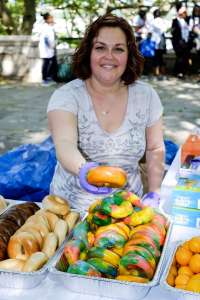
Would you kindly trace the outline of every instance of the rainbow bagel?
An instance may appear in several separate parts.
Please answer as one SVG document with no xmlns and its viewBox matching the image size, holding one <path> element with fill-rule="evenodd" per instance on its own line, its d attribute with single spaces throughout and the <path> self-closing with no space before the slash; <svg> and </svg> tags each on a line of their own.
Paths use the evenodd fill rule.
<svg viewBox="0 0 200 300">
<path fill-rule="evenodd" d="M 120 256 L 110 250 L 100 247 L 92 247 L 88 252 L 88 258 L 100 258 L 104 261 L 109 263 L 115 267 L 118 267 L 120 258 Z"/>
<path fill-rule="evenodd" d="M 97 200 L 93 202 L 90 206 L 88 210 L 89 210 L 89 213 L 93 213 L 100 210 L 102 199 L 97 199 Z"/>
<path fill-rule="evenodd" d="M 114 195 L 118 195 L 123 198 L 123 199 L 128 201 L 131 202 L 132 205 L 136 207 L 142 208 L 143 206 L 143 205 L 140 198 L 135 194 L 129 191 L 127 191 L 123 190 L 123 191 L 118 192 Z"/>
<path fill-rule="evenodd" d="M 83 221 L 78 223 L 73 230 L 73 234 L 72 238 L 76 240 L 81 240 L 85 243 L 86 247 L 89 247 L 88 237 L 88 233 L 90 228 L 89 227 L 89 222 L 88 224 L 87 220 L 85 220 Z"/>
<path fill-rule="evenodd" d="M 105 231 L 95 235 L 96 238 L 95 239 L 94 246 L 107 248 L 118 247 L 120 248 L 123 247 L 126 242 L 127 241 L 125 237 L 114 230 L 110 229 L 110 230 Z"/>
<path fill-rule="evenodd" d="M 127 255 L 132 254 L 141 256 L 147 261 L 148 261 L 152 268 L 155 269 L 156 267 L 156 261 L 154 257 L 151 252 L 147 249 L 143 247 L 135 245 L 131 245 L 133 246 L 126 247 L 124 250 L 124 255 Z"/>
<path fill-rule="evenodd" d="M 107 215 L 104 214 L 98 211 L 97 211 L 95 212 L 94 212 L 92 220 L 93 223 L 99 226 L 103 226 L 108 225 L 112 223 L 112 219 L 111 216 Z"/>
<path fill-rule="evenodd" d="M 92 265 L 85 261 L 80 260 L 76 262 L 68 267 L 67 272 L 69 273 L 83 275 L 88 276 L 101 277 L 101 273 Z"/>
<path fill-rule="evenodd" d="M 160 213 L 156 212 L 152 220 L 152 221 L 156 221 L 162 225 L 167 231 L 168 227 L 168 221 L 166 217 Z"/>
<path fill-rule="evenodd" d="M 160 235 L 160 245 L 163 246 L 165 241 L 166 233 L 166 231 L 163 225 L 162 225 L 158 222 L 155 220 L 150 223 L 149 224 L 152 228 L 153 229 Z"/>
<path fill-rule="evenodd" d="M 115 253 L 121 257 L 123 254 L 123 249 L 125 248 L 121 247 L 122 248 L 116 247 L 112 247 L 114 248 L 110 248 L 111 251 Z"/>
<path fill-rule="evenodd" d="M 65 256 L 67 260 L 70 265 L 73 264 L 80 259 L 80 255 L 82 251 L 84 251 L 86 247 L 84 242 L 80 240 L 71 240 L 67 242 L 64 247 L 64 256 Z"/>
<path fill-rule="evenodd" d="M 100 211 L 105 214 L 117 219 L 120 218 L 124 218 L 132 214 L 134 210 L 132 205 L 129 201 L 123 200 L 123 198 L 121 196 L 117 195 L 112 195 L 112 196 L 104 198 L 102 200 L 100 208 Z"/>
<path fill-rule="evenodd" d="M 99 234 L 112 230 L 119 234 L 123 236 L 125 240 L 128 240 L 130 231 L 128 227 L 124 224 L 124 226 L 122 222 L 120 222 L 118 223 L 110 224 L 106 226 L 102 226 L 98 228 L 95 234 L 96 238 Z"/>
<path fill-rule="evenodd" d="M 130 234 L 130 239 L 134 239 L 134 238 L 142 236 L 147 236 L 151 238 L 155 244 L 158 250 L 160 250 L 161 245 L 160 244 L 160 239 L 159 235 L 155 233 L 155 231 L 151 228 L 147 226 L 145 228 L 139 229 L 135 231 L 134 229 Z"/>
<path fill-rule="evenodd" d="M 160 252 L 157 248 L 154 242 L 149 237 L 145 236 L 141 236 L 136 238 L 135 238 L 131 240 L 125 245 L 124 250 L 125 251 L 127 251 L 127 247 L 131 245 L 137 245 L 145 248 L 150 251 L 156 260 L 156 261 L 158 260 L 160 256 Z"/>
<path fill-rule="evenodd" d="M 110 264 L 111 263 L 106 262 L 99 258 L 92 258 L 87 261 L 90 265 L 91 265 L 106 277 L 109 278 L 113 278 L 117 276 L 117 268 Z"/>
<path fill-rule="evenodd" d="M 91 168 L 87 174 L 87 181 L 91 184 L 97 186 L 101 186 L 99 187 L 105 186 L 113 188 L 120 188 L 124 187 L 127 181 L 127 177 L 126 173 L 122 168 L 110 166 L 105 166 L 101 165 L 94 168 Z"/>
<path fill-rule="evenodd" d="M 140 210 L 141 211 L 134 212 L 129 216 L 128 216 L 123 220 L 125 224 L 129 225 L 130 226 L 137 226 L 143 224 L 149 223 L 153 218 L 155 214 L 154 209 L 150 207 L 147 206 Z"/>
<path fill-rule="evenodd" d="M 146 224 L 144 225 L 140 225 L 131 230 L 130 236 L 135 232 L 137 232 L 145 230 L 145 231 L 156 235 L 156 240 L 158 240 L 159 244 L 159 245 L 163 245 L 164 243 L 166 232 L 165 234 L 165 230 L 163 234 L 163 231 L 155 224 L 151 222 L 151 223 Z"/>
<path fill-rule="evenodd" d="M 128 270 L 120 264 L 119 265 L 118 270 L 118 274 L 121 275 L 128 275 L 140 277 L 146 278 L 146 274 L 144 273 L 142 269 L 136 268 L 129 270 Z"/>
<path fill-rule="evenodd" d="M 124 256 L 120 259 L 120 263 L 119 264 L 123 266 L 125 268 L 129 270 L 137 268 L 141 269 L 145 274 L 148 279 L 152 279 L 154 273 L 154 269 L 151 266 L 148 261 L 145 260 L 142 256 L 134 254 L 129 254 Z"/>
</svg>

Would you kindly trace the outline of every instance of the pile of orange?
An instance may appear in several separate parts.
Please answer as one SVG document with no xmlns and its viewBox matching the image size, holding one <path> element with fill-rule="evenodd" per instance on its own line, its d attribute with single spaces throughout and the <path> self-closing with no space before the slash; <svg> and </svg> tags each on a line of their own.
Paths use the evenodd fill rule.
<svg viewBox="0 0 200 300">
<path fill-rule="evenodd" d="M 168 284 L 173 287 L 190 291 L 200 293 L 200 236 L 196 236 L 185 242 L 179 246 L 176 252 L 168 274 L 167 279 Z"/>
</svg>

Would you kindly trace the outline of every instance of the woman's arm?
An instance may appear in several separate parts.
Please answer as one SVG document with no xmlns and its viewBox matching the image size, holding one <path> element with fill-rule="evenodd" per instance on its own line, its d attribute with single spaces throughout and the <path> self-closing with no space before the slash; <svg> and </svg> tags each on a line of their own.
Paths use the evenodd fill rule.
<svg viewBox="0 0 200 300">
<path fill-rule="evenodd" d="M 49 129 L 51 133 L 55 145 L 56 151 L 56 155 L 59 162 L 60 162 L 64 169 L 78 176 L 80 168 L 86 161 L 78 149 L 77 142 L 78 142 L 77 123 L 77 117 L 72 113 L 60 110 L 56 110 L 48 112 L 48 121 Z"/>
<path fill-rule="evenodd" d="M 148 186 L 149 192 L 160 192 L 160 188 L 164 173 L 164 164 L 165 150 L 163 138 L 162 123 L 162 118 L 160 118 L 154 125 L 146 129 L 146 160 L 147 168 Z"/>
</svg>

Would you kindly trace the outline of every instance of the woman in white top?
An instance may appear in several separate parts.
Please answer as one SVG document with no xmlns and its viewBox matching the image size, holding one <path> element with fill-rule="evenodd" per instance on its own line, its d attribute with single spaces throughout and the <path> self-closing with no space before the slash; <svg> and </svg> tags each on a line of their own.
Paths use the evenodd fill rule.
<svg viewBox="0 0 200 300">
<path fill-rule="evenodd" d="M 45 21 L 42 27 L 40 35 L 39 45 L 40 59 L 41 57 L 43 61 L 42 68 L 42 75 L 43 83 L 47 83 L 52 80 L 56 81 L 57 79 L 57 68 L 56 47 L 56 37 L 54 29 L 54 20 L 53 16 L 48 13 L 44 13 L 46 14 L 42 14 L 44 21 Z"/>
<path fill-rule="evenodd" d="M 139 169 L 139 162 L 142 157 L 146 153 L 149 192 L 154 192 L 146 195 L 147 202 L 153 194 L 152 204 L 154 204 L 154 195 L 157 200 L 162 179 L 164 167 L 164 148 L 162 128 L 162 117 L 163 109 L 159 97 L 152 87 L 138 80 L 142 72 L 143 60 L 137 48 L 132 29 L 125 19 L 108 14 L 100 17 L 89 26 L 82 41 L 73 58 L 73 70 L 78 79 L 73 80 L 55 91 L 50 100 L 48 107 L 48 116 L 49 126 L 55 146 L 58 160 L 51 186 L 50 192 L 69 200 L 72 206 L 84 211 L 97 196 L 88 192 L 88 188 L 80 176 L 85 170 L 85 177 L 89 168 L 93 166 L 93 162 L 118 166 L 124 169 L 128 175 L 127 189 L 141 196 L 144 194 Z M 96 195 L 106 191 L 100 188 L 96 190 Z"/>
</svg>

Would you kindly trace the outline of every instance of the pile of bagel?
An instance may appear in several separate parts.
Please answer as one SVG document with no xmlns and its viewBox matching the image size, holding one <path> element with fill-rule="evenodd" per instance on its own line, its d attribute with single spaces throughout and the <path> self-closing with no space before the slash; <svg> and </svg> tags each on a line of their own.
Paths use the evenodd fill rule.
<svg viewBox="0 0 200 300">
<path fill-rule="evenodd" d="M 18 218 L 16 221 L 18 224 L 9 236 L 9 240 L 7 240 L 6 253 L 4 250 L 4 256 L 1 256 L 0 269 L 22 272 L 33 272 L 38 270 L 53 256 L 55 252 L 61 245 L 80 217 L 79 212 L 71 211 L 68 203 L 59 197 L 52 195 L 47 195 L 42 202 L 42 208 L 40 208 L 34 203 L 31 202 L 15 205 L 20 213 L 20 206 L 25 205 L 31 205 L 35 207 L 34 211 L 22 221 Z M 22 211 L 21 215 L 23 216 L 24 212 Z M 0 225 L 1 223 L 1 216 L 0 218 Z M 1 237 L 1 231 L 0 233 L 0 239 Z"/>
<path fill-rule="evenodd" d="M 110 278 L 122 281 L 127 281 L 141 283 L 147 283 L 152 280 L 157 268 L 164 244 L 169 224 L 167 218 L 160 212 L 148 206 L 144 206 L 138 196 L 128 191 L 123 190 L 95 201 L 89 208 L 89 212 L 86 219 L 78 223 L 73 231 L 73 235 L 72 239 L 66 242 L 63 253 L 57 264 L 57 268 L 62 271 L 74 274 L 90 276 Z"/>
</svg>

